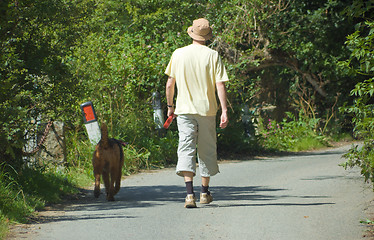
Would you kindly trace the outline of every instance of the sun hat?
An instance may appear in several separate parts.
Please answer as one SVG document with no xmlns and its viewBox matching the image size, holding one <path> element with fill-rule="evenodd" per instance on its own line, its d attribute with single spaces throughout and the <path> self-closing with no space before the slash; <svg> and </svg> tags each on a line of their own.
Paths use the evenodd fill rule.
<svg viewBox="0 0 374 240">
<path fill-rule="evenodd" d="M 193 21 L 193 25 L 192 26 L 188 28 L 187 32 L 192 39 L 199 41 L 206 41 L 212 38 L 212 30 L 210 26 L 209 27 L 209 22 L 207 19 L 201 18 Z"/>
</svg>

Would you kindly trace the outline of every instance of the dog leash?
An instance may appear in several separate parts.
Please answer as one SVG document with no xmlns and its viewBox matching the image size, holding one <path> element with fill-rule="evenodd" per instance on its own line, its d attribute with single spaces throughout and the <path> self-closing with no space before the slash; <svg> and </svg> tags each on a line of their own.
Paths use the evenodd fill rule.
<svg viewBox="0 0 374 240">
<path fill-rule="evenodd" d="M 126 142 L 125 142 L 121 140 L 117 140 L 122 146 L 126 146 L 130 143 Z"/>
<path fill-rule="evenodd" d="M 163 126 L 165 129 L 168 129 L 173 120 L 175 116 L 174 114 L 171 114 L 165 122 Z"/>
</svg>

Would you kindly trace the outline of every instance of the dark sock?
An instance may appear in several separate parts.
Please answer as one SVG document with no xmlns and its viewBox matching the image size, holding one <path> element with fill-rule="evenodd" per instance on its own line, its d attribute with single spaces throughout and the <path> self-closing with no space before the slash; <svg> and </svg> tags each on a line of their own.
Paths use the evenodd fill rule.
<svg viewBox="0 0 374 240">
<path fill-rule="evenodd" d="M 207 193 L 209 196 L 210 193 L 208 189 L 209 189 L 209 186 L 204 186 L 202 185 L 201 193 L 202 192 L 203 193 Z"/>
<path fill-rule="evenodd" d="M 193 182 L 191 181 L 187 182 L 185 182 L 187 191 L 187 194 L 193 194 L 194 196 L 193 186 Z"/>
</svg>

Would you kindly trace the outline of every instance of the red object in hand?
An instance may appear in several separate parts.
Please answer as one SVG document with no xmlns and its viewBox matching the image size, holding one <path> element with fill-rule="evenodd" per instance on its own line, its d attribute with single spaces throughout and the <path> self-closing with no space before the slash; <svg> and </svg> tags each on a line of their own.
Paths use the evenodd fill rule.
<svg viewBox="0 0 374 240">
<path fill-rule="evenodd" d="M 171 114 L 165 122 L 163 126 L 165 129 L 168 129 L 174 118 L 174 114 L 172 114 L 172 116 Z"/>
</svg>

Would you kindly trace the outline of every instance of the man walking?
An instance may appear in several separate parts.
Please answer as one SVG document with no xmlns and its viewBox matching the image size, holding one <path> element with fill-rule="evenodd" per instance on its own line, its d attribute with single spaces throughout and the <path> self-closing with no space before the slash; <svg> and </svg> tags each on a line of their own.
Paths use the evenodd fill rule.
<svg viewBox="0 0 374 240">
<path fill-rule="evenodd" d="M 196 200 L 193 188 L 193 178 L 196 174 L 196 152 L 197 154 L 200 174 L 202 178 L 202 184 L 200 198 L 200 204 L 207 204 L 213 201 L 212 195 L 209 191 L 209 187 L 210 177 L 216 175 L 219 171 L 217 160 L 216 137 L 216 117 L 218 106 L 216 99 L 216 91 L 219 99 L 222 112 L 220 118 L 220 127 L 225 128 L 228 123 L 226 93 L 225 82 L 229 80 L 224 66 L 218 53 L 205 45 L 206 41 L 212 38 L 212 30 L 207 19 L 201 18 L 193 21 L 193 25 L 189 27 L 187 32 L 192 39 L 192 44 L 175 50 L 165 71 L 168 76 L 166 87 L 166 94 L 168 109 L 168 116 L 177 115 L 177 122 L 179 135 L 178 156 L 178 161 L 176 169 L 176 173 L 180 176 L 184 177 L 187 193 L 185 201 L 185 208 L 196 208 Z M 176 105 L 174 106 L 174 101 L 175 84 L 177 87 L 177 92 Z"/>
</svg>

